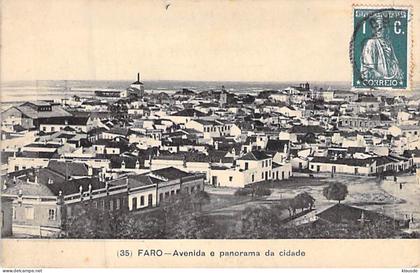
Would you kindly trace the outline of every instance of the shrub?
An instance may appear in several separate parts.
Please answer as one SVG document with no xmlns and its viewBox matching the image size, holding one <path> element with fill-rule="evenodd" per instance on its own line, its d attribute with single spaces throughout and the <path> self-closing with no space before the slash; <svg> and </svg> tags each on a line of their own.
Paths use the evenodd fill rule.
<svg viewBox="0 0 420 273">
<path fill-rule="evenodd" d="M 254 194 L 257 196 L 268 196 L 272 194 L 270 193 L 272 193 L 270 189 L 265 188 L 261 187 L 257 187 L 255 190 Z"/>
<path fill-rule="evenodd" d="M 252 194 L 252 189 L 250 188 L 241 188 L 237 189 L 234 193 L 235 196 L 244 196 Z"/>
</svg>

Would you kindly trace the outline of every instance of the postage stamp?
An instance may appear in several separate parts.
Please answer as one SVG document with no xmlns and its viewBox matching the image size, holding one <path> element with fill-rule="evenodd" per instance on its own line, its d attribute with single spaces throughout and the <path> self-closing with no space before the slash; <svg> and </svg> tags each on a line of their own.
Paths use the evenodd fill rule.
<svg viewBox="0 0 420 273">
<path fill-rule="evenodd" d="M 401 8 L 387 7 L 378 7 L 372 8 L 355 6 L 353 9 L 353 24 L 354 30 L 351 45 L 351 57 L 353 68 L 353 87 L 364 89 L 407 89 L 410 84 L 410 76 L 411 47 L 410 26 L 411 16 L 409 7 Z"/>
</svg>

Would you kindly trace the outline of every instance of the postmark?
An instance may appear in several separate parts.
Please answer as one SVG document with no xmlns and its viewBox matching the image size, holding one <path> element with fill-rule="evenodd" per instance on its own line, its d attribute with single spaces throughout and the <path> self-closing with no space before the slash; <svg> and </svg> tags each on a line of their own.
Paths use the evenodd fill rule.
<svg viewBox="0 0 420 273">
<path fill-rule="evenodd" d="M 411 69 L 411 28 L 410 24 L 412 15 L 409 7 L 371 7 L 355 6 L 353 9 L 353 34 L 350 47 L 351 53 L 350 55 L 353 68 L 353 75 L 352 87 L 360 89 L 370 89 L 405 90 L 410 87 Z"/>
</svg>

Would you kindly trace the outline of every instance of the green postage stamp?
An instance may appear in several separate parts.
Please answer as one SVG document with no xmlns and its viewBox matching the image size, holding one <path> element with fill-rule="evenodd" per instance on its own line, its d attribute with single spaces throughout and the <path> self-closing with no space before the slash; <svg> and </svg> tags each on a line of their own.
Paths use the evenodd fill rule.
<svg viewBox="0 0 420 273">
<path fill-rule="evenodd" d="M 410 85 L 411 59 L 411 26 L 410 28 L 411 17 L 410 8 L 378 7 L 372 8 L 355 6 L 353 9 L 353 24 L 354 30 L 351 43 L 351 57 L 353 68 L 353 87 L 363 89 L 408 89 Z"/>
</svg>

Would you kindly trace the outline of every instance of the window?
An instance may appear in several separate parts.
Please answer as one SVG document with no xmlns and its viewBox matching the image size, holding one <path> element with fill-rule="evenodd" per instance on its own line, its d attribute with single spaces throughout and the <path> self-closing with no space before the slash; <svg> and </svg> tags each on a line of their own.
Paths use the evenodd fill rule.
<svg viewBox="0 0 420 273">
<path fill-rule="evenodd" d="M 118 199 L 120 198 L 116 199 L 116 210 L 119 210 L 121 205 L 120 203 L 120 199 Z"/>
<path fill-rule="evenodd" d="M 141 196 L 140 199 L 140 206 L 144 206 L 144 196 Z"/>
<path fill-rule="evenodd" d="M 255 178 L 253 173 L 252 176 L 252 182 L 254 182 Z"/>
<path fill-rule="evenodd" d="M 71 217 L 72 213 L 72 208 L 73 207 L 69 206 L 67 208 L 67 217 Z"/>
<path fill-rule="evenodd" d="M 169 197 L 169 192 L 165 192 L 165 198 Z"/>
<path fill-rule="evenodd" d="M 25 207 L 25 218 L 31 220 L 35 219 L 34 218 L 34 208 L 32 207 Z"/>
<path fill-rule="evenodd" d="M 54 209 L 49 209 L 48 212 L 48 220 L 56 220 L 56 210 Z"/>
<path fill-rule="evenodd" d="M 175 194 L 175 190 L 172 190 L 171 193 L 171 195 L 174 195 Z"/>
<path fill-rule="evenodd" d="M 153 196 L 154 195 L 150 194 L 148 196 L 148 205 L 150 208 L 153 204 Z"/>
<path fill-rule="evenodd" d="M 110 200 L 109 203 L 109 210 L 112 211 L 114 210 L 114 204 L 113 200 Z"/>
<path fill-rule="evenodd" d="M 163 199 L 163 193 L 160 193 L 159 197 L 159 201 L 162 201 Z"/>
<path fill-rule="evenodd" d="M 229 176 L 229 182 L 232 182 L 233 178 L 232 176 Z"/>
<path fill-rule="evenodd" d="M 135 197 L 133 198 L 132 199 L 132 210 L 138 209 L 137 208 L 137 198 Z"/>
<path fill-rule="evenodd" d="M 98 205 L 96 201 L 93 201 L 93 207 L 96 208 L 97 208 Z"/>
<path fill-rule="evenodd" d="M 17 208 L 13 207 L 13 219 L 16 219 L 16 209 Z"/>
<path fill-rule="evenodd" d="M 104 209 L 105 209 L 105 200 L 101 200 L 101 208 Z"/>
<path fill-rule="evenodd" d="M 248 170 L 248 164 L 249 166 L 248 162 L 245 162 L 245 170 Z"/>
<path fill-rule="evenodd" d="M 179 194 L 180 193 L 180 189 L 177 189 L 176 192 L 176 194 Z"/>
</svg>

